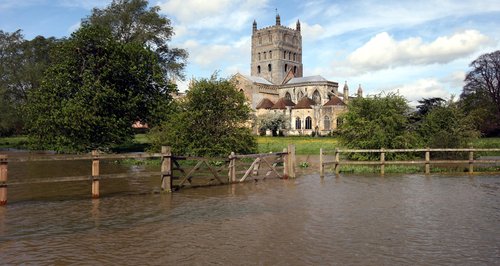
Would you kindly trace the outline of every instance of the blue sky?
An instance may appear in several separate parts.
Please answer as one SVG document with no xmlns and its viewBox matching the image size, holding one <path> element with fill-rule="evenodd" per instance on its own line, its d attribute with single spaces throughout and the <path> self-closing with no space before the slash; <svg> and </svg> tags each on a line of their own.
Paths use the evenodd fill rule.
<svg viewBox="0 0 500 266">
<path fill-rule="evenodd" d="M 171 19 L 176 34 L 172 42 L 173 46 L 184 48 L 190 53 L 189 62 L 186 72 L 187 77 L 207 77 L 217 70 L 225 77 L 237 72 L 250 74 L 250 37 L 253 19 L 257 21 L 258 29 L 275 24 L 275 8 L 280 13 L 282 25 L 293 27 L 299 18 L 302 26 L 304 75 L 321 75 L 342 85 L 347 80 L 353 94 L 360 83 L 367 94 L 396 91 L 414 102 L 424 97 L 438 97 L 449 98 L 451 94 L 459 96 L 469 63 L 480 55 L 500 49 L 500 2 L 496 0 L 442 0 L 438 1 L 430 0 L 328 1 L 324 0 L 310 1 L 296 0 L 282 1 L 260 0 L 151 0 L 149 4 L 160 6 L 162 14 Z M 38 35 L 61 37 L 68 36 L 79 27 L 80 20 L 89 15 L 93 7 L 105 7 L 111 1 L 101 0 L 0 0 L 0 29 L 9 32 L 22 28 L 25 38 L 30 39 Z M 186 88 L 187 81 L 178 83 L 181 89 Z"/>
</svg>

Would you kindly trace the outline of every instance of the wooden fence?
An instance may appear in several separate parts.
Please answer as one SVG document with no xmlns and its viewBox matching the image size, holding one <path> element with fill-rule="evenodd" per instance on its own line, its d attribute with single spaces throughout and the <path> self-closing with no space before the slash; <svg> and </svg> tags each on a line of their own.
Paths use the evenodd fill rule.
<svg viewBox="0 0 500 266">
<path fill-rule="evenodd" d="M 385 174 L 385 165 L 425 165 L 425 174 L 430 174 L 430 165 L 444 164 L 448 165 L 459 164 L 464 164 L 468 165 L 468 173 L 474 173 L 474 165 L 495 164 L 500 163 L 500 159 L 484 159 L 478 160 L 474 159 L 474 152 L 499 152 L 500 149 L 478 149 L 474 148 L 452 149 L 432 149 L 428 148 L 424 149 L 372 149 L 368 150 L 356 149 L 337 149 L 333 150 L 334 157 L 334 161 L 327 161 L 325 155 L 333 152 L 329 151 L 320 148 L 320 176 L 324 178 L 325 166 L 330 165 L 334 165 L 335 174 L 339 174 L 341 164 L 342 165 L 371 165 L 380 166 L 380 173 Z M 345 160 L 341 160 L 341 153 L 379 153 L 380 160 L 376 161 L 365 161 Z M 460 152 L 464 152 L 468 153 L 468 160 L 447 160 L 443 159 L 437 160 L 431 160 L 431 152 L 452 152 L 456 153 Z M 423 153 L 423 159 L 401 161 L 399 160 L 386 160 L 385 157 L 386 153 Z"/>
<path fill-rule="evenodd" d="M 73 161 L 78 160 L 91 161 L 91 175 L 62 177 L 39 180 L 43 182 L 79 181 L 91 180 L 91 192 L 92 198 L 100 197 L 99 188 L 100 180 L 107 178 L 128 178 L 131 174 L 100 174 L 100 161 L 105 160 L 161 158 L 160 173 L 162 190 L 168 192 L 185 187 L 227 184 L 244 182 L 250 179 L 262 179 L 273 176 L 280 178 L 295 178 L 295 148 L 292 144 L 282 152 L 260 154 L 238 155 L 233 153 L 227 158 L 213 158 L 178 156 L 172 155 L 170 147 L 162 147 L 161 153 L 108 154 L 102 154 L 95 150 L 89 155 L 62 155 L 8 158 L 7 155 L 0 155 L 0 206 L 7 204 L 8 173 L 8 165 L 12 162 L 57 161 Z M 132 174 L 137 177 L 144 177 L 158 174 L 158 172 L 142 172 Z M 202 180 L 194 185 L 193 179 Z M 193 163 L 182 163 L 189 160 Z"/>
</svg>

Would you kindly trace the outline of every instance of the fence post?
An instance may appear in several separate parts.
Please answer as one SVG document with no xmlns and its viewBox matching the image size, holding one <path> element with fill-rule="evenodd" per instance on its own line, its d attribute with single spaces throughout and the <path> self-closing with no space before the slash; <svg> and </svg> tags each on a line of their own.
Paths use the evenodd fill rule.
<svg viewBox="0 0 500 266">
<path fill-rule="evenodd" d="M 339 165 L 340 159 L 340 153 L 337 147 L 335 150 L 335 171 L 336 175 L 338 175 L 340 171 L 340 163 Z"/>
<path fill-rule="evenodd" d="M 468 168 L 469 174 L 472 174 L 474 171 L 474 165 L 473 167 L 474 161 L 474 157 L 472 149 L 470 152 L 469 150 L 469 170 Z"/>
<path fill-rule="evenodd" d="M 430 174 L 430 150 L 427 146 L 427 149 L 425 153 L 425 174 Z"/>
<path fill-rule="evenodd" d="M 236 160 L 235 153 L 233 152 L 232 151 L 229 157 L 230 161 L 229 165 L 228 182 L 229 183 L 235 182 L 236 180 L 236 173 L 235 168 L 236 170 L 236 164 L 235 166 Z"/>
<path fill-rule="evenodd" d="M 380 151 L 381 151 L 380 156 L 380 168 L 381 166 L 380 170 L 381 175 L 384 175 L 385 173 L 385 153 L 383 148 L 381 148 Z"/>
<path fill-rule="evenodd" d="M 289 144 L 288 147 L 289 156 L 288 157 L 289 176 L 290 178 L 294 178 L 296 177 L 295 172 L 295 163 L 296 165 L 295 158 L 295 146 L 291 144 Z"/>
<path fill-rule="evenodd" d="M 288 179 L 289 175 L 289 171 L 288 167 L 289 167 L 288 157 L 289 157 L 287 148 L 285 148 L 284 147 L 283 152 L 287 154 L 284 154 L 283 157 L 283 179 Z"/>
<path fill-rule="evenodd" d="M 320 159 L 319 157 L 320 163 L 319 161 L 320 165 L 320 177 L 323 178 L 324 176 L 324 167 L 323 163 L 324 163 L 323 153 L 323 149 L 321 147 L 320 150 Z"/>
<path fill-rule="evenodd" d="M 92 154 L 92 198 L 99 198 L 99 175 L 100 169 L 99 154 L 98 150 L 93 150 L 91 154 Z"/>
<path fill-rule="evenodd" d="M 7 204 L 7 188 L 8 170 L 8 166 L 7 155 L 0 155 L 0 206 L 3 206 Z"/>
<path fill-rule="evenodd" d="M 162 156 L 161 173 L 161 186 L 162 190 L 168 192 L 172 192 L 172 158 L 171 147 L 167 146 L 162 146 L 161 149 Z"/>
</svg>

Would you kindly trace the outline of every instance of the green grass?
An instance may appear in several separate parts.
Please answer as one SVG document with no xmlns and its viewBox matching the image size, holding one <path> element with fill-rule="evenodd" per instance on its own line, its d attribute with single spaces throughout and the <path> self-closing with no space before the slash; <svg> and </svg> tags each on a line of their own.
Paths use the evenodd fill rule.
<svg viewBox="0 0 500 266">
<path fill-rule="evenodd" d="M 259 153 L 278 152 L 283 151 L 283 149 L 288 147 L 288 144 L 292 144 L 295 145 L 296 154 L 301 155 L 319 155 L 320 148 L 325 148 L 332 149 L 338 146 L 338 139 L 331 137 L 304 137 L 306 136 L 298 137 L 293 136 L 287 137 L 277 137 L 257 136 L 258 149 Z"/>
<path fill-rule="evenodd" d="M 1 137 L 0 140 L 0 148 L 9 148 L 24 149 L 27 147 L 28 143 L 28 138 L 25 136 L 15 136 L 11 137 Z"/>
</svg>

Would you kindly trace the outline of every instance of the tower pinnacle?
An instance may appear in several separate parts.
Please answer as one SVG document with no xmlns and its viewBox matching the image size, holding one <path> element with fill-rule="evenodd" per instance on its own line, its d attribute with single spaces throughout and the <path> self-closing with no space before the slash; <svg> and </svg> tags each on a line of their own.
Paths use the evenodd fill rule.
<svg viewBox="0 0 500 266">
<path fill-rule="evenodd" d="M 276 16 L 276 25 L 281 25 L 280 16 L 278 13 Z"/>
<path fill-rule="evenodd" d="M 300 32 L 301 31 L 301 27 L 300 22 L 298 19 L 296 25 L 296 30 Z"/>
</svg>

